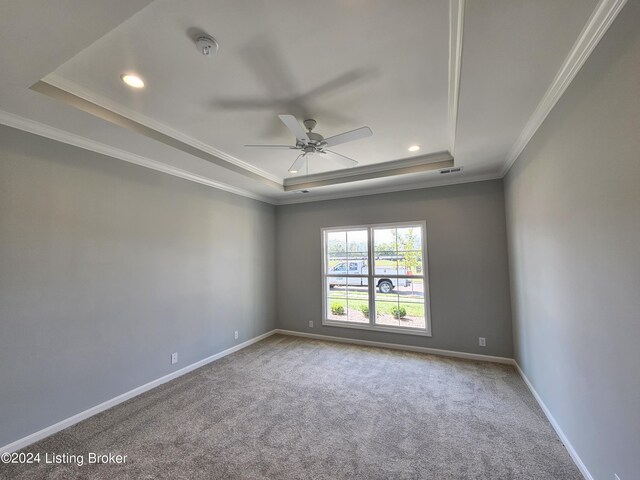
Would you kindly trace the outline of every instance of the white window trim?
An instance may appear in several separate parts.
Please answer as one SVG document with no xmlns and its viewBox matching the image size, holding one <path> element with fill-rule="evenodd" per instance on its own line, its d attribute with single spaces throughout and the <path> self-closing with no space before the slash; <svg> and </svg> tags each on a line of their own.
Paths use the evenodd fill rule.
<svg viewBox="0 0 640 480">
<path fill-rule="evenodd" d="M 321 228 L 321 257 L 322 267 L 321 271 L 322 297 L 322 325 L 327 326 L 357 329 L 431 337 L 430 289 L 427 250 L 427 236 L 426 221 L 415 221 L 413 222 L 401 222 L 359 225 L 338 226 Z M 421 230 L 424 286 L 425 329 L 375 325 L 375 315 L 370 315 L 369 324 L 358 323 L 345 321 L 335 321 L 327 318 L 327 297 L 326 280 L 327 276 L 326 253 L 326 245 L 327 233 L 336 231 L 343 232 L 365 229 L 369 229 L 368 238 L 368 259 L 369 265 L 376 265 L 373 261 L 373 229 L 380 228 L 396 228 L 408 226 L 420 226 Z M 371 280 L 375 279 L 375 268 L 371 268 L 368 274 L 369 300 L 370 313 L 375 311 L 375 282 Z"/>
</svg>

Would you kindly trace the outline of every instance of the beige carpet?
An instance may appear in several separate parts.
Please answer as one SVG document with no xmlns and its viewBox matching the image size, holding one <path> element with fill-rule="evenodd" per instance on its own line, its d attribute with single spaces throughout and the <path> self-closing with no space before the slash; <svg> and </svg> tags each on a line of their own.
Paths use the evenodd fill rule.
<svg viewBox="0 0 640 480">
<path fill-rule="evenodd" d="M 411 353 L 279 336 L 274 336 L 128 401 L 25 449 L 31 452 L 84 455 L 85 463 L 89 452 L 127 454 L 125 465 L 60 465 L 0 466 L 0 474 L 6 478 L 195 479 L 492 479 L 582 479 L 558 437 L 513 367 Z"/>
</svg>

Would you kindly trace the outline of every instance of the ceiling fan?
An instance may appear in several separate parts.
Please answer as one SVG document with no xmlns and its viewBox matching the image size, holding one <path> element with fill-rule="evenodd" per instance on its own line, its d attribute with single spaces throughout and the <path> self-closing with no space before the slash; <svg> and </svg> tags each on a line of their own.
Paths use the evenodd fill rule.
<svg viewBox="0 0 640 480">
<path fill-rule="evenodd" d="M 370 137 L 373 133 L 369 127 L 363 127 L 327 138 L 326 139 L 321 135 L 312 131 L 315 127 L 317 123 L 314 119 L 307 119 L 303 122 L 306 132 L 302 126 L 294 116 L 282 114 L 278 116 L 285 125 L 295 136 L 296 142 L 295 146 L 281 145 L 245 145 L 245 147 L 299 150 L 303 152 L 296 159 L 289 169 L 289 173 L 296 174 L 301 168 L 310 155 L 324 156 L 329 155 L 348 169 L 357 165 L 357 161 L 333 151 L 327 149 L 327 148 L 363 138 Z"/>
</svg>

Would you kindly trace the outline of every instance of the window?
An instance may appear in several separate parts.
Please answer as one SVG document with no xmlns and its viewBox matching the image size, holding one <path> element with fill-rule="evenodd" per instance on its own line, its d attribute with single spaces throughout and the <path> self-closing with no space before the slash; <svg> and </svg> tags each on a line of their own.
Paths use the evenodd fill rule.
<svg viewBox="0 0 640 480">
<path fill-rule="evenodd" d="M 327 325 L 426 335 L 430 335 L 426 246 L 426 227 L 424 222 L 403 223 L 333 228 L 322 229 L 323 245 L 323 324 Z"/>
</svg>

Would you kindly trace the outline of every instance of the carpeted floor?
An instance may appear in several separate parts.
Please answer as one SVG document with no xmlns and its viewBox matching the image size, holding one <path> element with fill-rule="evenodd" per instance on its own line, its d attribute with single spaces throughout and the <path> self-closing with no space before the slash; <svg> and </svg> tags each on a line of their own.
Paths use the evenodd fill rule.
<svg viewBox="0 0 640 480">
<path fill-rule="evenodd" d="M 6 478 L 189 479 L 492 479 L 583 479 L 570 457 L 516 371 L 509 366 L 281 336 L 277 335 L 215 362 L 80 423 L 23 450 L 30 452 L 83 454 L 86 463 L 88 452 L 127 454 L 125 465 L 60 465 L 0 466 L 0 474 Z"/>
</svg>

